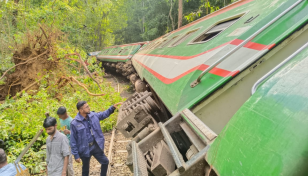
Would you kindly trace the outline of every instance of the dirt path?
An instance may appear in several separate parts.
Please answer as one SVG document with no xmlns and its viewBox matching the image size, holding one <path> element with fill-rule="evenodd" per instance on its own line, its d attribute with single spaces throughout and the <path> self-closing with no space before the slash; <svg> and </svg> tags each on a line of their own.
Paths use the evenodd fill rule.
<svg viewBox="0 0 308 176">
<path fill-rule="evenodd" d="M 129 169 L 125 164 L 127 155 L 126 148 L 126 146 L 130 139 L 126 139 L 120 132 L 116 132 L 114 140 L 114 144 L 112 152 L 112 156 L 111 169 L 110 176 L 131 176 L 133 175 Z M 106 75 L 105 77 L 106 81 L 110 82 L 112 87 L 114 87 L 116 91 L 118 88 L 118 82 L 119 84 L 119 91 L 121 96 L 125 98 L 127 98 L 132 95 L 134 91 L 128 80 L 121 76 L 117 75 Z M 99 176 L 100 174 L 100 168 L 101 166 L 97 160 L 93 157 L 92 156 L 90 163 L 90 176 Z M 109 159 L 108 155 L 109 147 L 111 140 L 111 132 L 107 132 L 109 133 L 104 133 L 105 139 L 105 150 L 104 152 Z M 77 176 L 81 176 L 82 170 L 82 164 L 81 164 L 74 162 L 74 167 L 75 175 Z"/>
</svg>

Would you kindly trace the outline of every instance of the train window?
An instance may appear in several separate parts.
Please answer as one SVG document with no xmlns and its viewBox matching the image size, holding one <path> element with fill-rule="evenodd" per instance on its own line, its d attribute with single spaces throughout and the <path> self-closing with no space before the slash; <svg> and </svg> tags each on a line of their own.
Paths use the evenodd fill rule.
<svg viewBox="0 0 308 176">
<path fill-rule="evenodd" d="M 163 43 L 162 44 L 159 48 L 162 48 L 167 46 L 171 43 L 174 42 L 175 39 L 178 39 L 176 38 L 180 35 L 176 36 L 175 36 L 169 40 L 168 40 Z"/>
<path fill-rule="evenodd" d="M 236 22 L 240 17 L 236 17 L 236 18 L 231 19 L 227 21 L 221 22 L 217 24 L 208 30 L 204 33 L 202 34 L 194 40 L 193 41 L 192 43 L 203 43 L 208 41 L 212 39 Z"/>
<path fill-rule="evenodd" d="M 180 38 L 169 47 L 172 47 L 177 46 L 178 45 L 194 34 L 195 32 L 199 30 L 199 28 L 188 32 L 183 36 Z"/>
<path fill-rule="evenodd" d="M 126 48 L 122 50 L 121 53 L 123 53 L 127 52 L 128 49 Z"/>
<path fill-rule="evenodd" d="M 113 53 L 118 53 L 119 52 L 119 48 L 115 48 L 113 51 Z"/>
</svg>

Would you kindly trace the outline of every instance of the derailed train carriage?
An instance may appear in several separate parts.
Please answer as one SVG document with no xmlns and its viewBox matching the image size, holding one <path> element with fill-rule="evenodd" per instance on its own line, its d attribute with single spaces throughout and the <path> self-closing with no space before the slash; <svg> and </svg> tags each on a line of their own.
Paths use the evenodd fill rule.
<svg viewBox="0 0 308 176">
<path fill-rule="evenodd" d="M 308 173 L 308 168 L 304 165 L 307 161 L 307 109 L 306 77 L 308 72 L 305 64 L 308 52 L 302 48 L 308 40 L 308 0 L 243 0 L 232 4 L 151 42 L 136 52 L 128 62 L 132 63 L 136 78 L 141 80 L 145 86 L 143 90 L 139 90 L 122 105 L 119 114 L 117 128 L 126 138 L 132 138 L 132 142 L 127 147 L 129 155 L 126 163 L 136 175 L 204 175 L 304 175 Z M 263 83 L 252 97 L 251 90 L 256 82 Z M 286 66 L 280 67 L 286 59 L 291 60 Z M 266 75 L 265 81 L 257 81 Z M 281 68 L 278 72 L 269 71 Z M 119 61 L 109 61 L 115 64 Z"/>
<path fill-rule="evenodd" d="M 121 74 L 126 77 L 135 85 L 137 92 L 142 92 L 146 90 L 146 84 L 142 81 L 138 77 L 132 63 L 131 59 L 134 54 L 149 43 L 148 41 L 144 42 L 141 42 L 122 45 L 113 46 L 109 47 L 105 47 L 102 51 L 92 52 L 88 53 L 89 56 L 96 56 L 97 59 L 103 63 L 103 66 L 106 70 L 111 71 L 116 71 L 116 72 Z"/>
</svg>

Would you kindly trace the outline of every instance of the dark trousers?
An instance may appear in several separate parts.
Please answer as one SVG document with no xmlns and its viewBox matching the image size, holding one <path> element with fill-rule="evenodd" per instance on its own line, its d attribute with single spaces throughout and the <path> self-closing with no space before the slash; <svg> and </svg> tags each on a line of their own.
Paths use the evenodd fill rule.
<svg viewBox="0 0 308 176">
<path fill-rule="evenodd" d="M 81 157 L 82 163 L 83 163 L 82 170 L 82 176 L 89 176 L 89 169 L 91 156 L 94 156 L 101 165 L 101 176 L 106 176 L 107 171 L 108 167 L 109 161 L 105 154 L 104 153 L 100 148 L 96 142 L 94 145 L 90 146 L 90 157 Z"/>
</svg>

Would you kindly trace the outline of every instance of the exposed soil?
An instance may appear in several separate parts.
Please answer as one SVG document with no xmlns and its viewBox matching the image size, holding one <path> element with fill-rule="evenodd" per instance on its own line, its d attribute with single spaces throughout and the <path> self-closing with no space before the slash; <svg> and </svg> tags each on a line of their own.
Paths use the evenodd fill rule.
<svg viewBox="0 0 308 176">
<path fill-rule="evenodd" d="M 27 42 L 20 44 L 16 44 L 16 49 L 13 55 L 12 61 L 16 66 L 6 73 L 2 79 L 5 81 L 5 84 L 0 86 L 0 100 L 4 100 L 7 95 L 15 96 L 19 92 L 23 90 L 28 90 L 28 93 L 31 93 L 31 90 L 37 90 L 39 87 L 38 80 L 40 80 L 47 72 L 56 70 L 59 64 L 59 59 L 56 54 L 56 50 L 53 45 L 57 42 L 61 35 L 61 32 L 53 30 L 47 27 L 43 27 L 31 33 L 27 33 L 24 40 Z"/>
</svg>

